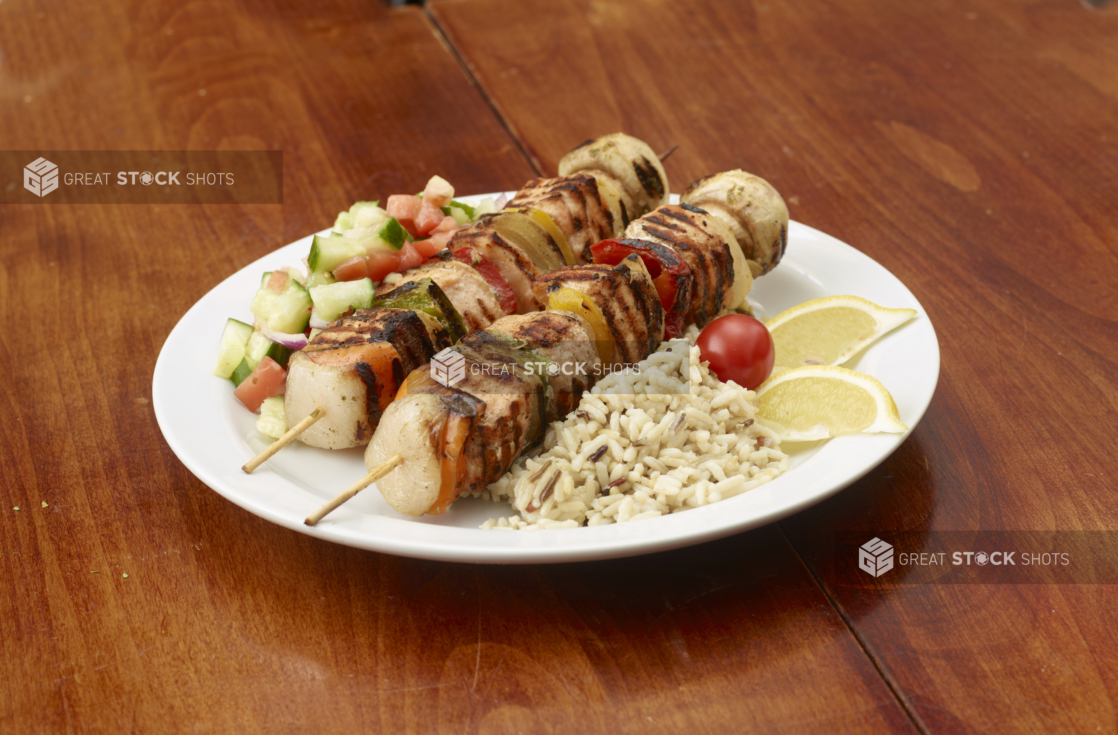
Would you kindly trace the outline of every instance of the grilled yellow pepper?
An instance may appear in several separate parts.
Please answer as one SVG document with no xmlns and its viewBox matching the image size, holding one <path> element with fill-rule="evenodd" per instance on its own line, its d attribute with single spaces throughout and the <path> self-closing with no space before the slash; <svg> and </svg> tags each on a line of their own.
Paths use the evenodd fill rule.
<svg viewBox="0 0 1118 735">
<path fill-rule="evenodd" d="M 610 329 L 601 311 L 591 298 L 581 292 L 569 287 L 562 287 L 549 294 L 548 309 L 568 311 L 582 317 L 590 324 L 601 361 L 608 365 L 612 364 L 615 343 Z"/>
</svg>

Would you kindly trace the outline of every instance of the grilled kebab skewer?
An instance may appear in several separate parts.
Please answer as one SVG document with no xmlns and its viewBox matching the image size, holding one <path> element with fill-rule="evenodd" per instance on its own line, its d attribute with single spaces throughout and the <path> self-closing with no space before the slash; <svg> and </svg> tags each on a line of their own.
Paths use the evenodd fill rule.
<svg viewBox="0 0 1118 735">
<path fill-rule="evenodd" d="M 590 256 L 586 245 L 620 233 L 622 216 L 616 192 L 601 193 L 595 176 L 576 175 L 529 181 L 504 210 L 484 217 L 452 238 L 442 260 L 424 263 L 379 284 L 375 296 L 385 298 L 410 283 L 430 278 L 449 300 L 470 331 L 480 330 L 509 313 L 537 311 L 542 306 L 531 284 L 541 275 Z M 320 407 L 326 415 L 298 438 L 305 443 L 319 448 L 342 449 L 366 444 L 403 377 L 453 341 L 427 323 L 426 332 L 415 319 L 404 320 L 397 315 L 381 329 L 345 316 L 311 340 L 306 348 L 291 359 L 284 406 L 290 424 Z M 397 355 L 396 342 L 420 343 L 427 349 Z M 641 142 L 617 133 L 611 141 L 636 141 L 628 146 L 636 151 L 648 147 Z M 510 289 L 512 298 L 500 301 L 497 290 Z M 434 321 L 419 310 L 420 320 Z"/>
</svg>

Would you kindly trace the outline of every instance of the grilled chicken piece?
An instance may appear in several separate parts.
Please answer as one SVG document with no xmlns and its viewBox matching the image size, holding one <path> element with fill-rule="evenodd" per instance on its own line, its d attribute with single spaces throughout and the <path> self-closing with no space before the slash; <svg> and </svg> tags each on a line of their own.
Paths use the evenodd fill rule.
<svg viewBox="0 0 1118 735">
<path fill-rule="evenodd" d="M 602 240 L 614 237 L 621 231 L 621 223 L 614 216 L 608 203 L 600 194 L 598 182 L 592 175 L 578 174 L 554 179 L 534 179 L 526 183 L 509 203 L 508 208 L 535 207 L 546 213 L 566 237 L 577 262 L 590 262 L 589 246 Z"/>
<path fill-rule="evenodd" d="M 491 325 L 487 331 L 499 332 L 524 343 L 532 350 L 555 365 L 546 370 L 549 400 L 545 422 L 560 420 L 576 407 L 581 394 L 592 386 L 601 370 L 599 353 L 595 345 L 593 329 L 580 317 L 565 311 L 539 311 L 528 314 L 507 316 Z"/>
<path fill-rule="evenodd" d="M 464 337 L 453 350 L 466 359 L 465 375 L 450 388 L 431 379 L 429 366 L 423 366 L 407 378 L 407 394 L 390 404 L 364 456 L 370 472 L 399 452 L 405 461 L 375 483 L 378 489 L 394 510 L 416 516 L 429 512 L 442 512 L 459 493 L 480 490 L 503 475 L 523 450 L 541 438 L 544 425 L 544 391 L 541 379 L 527 370 L 515 357 L 516 351 L 508 337 L 480 330 Z M 461 460 L 451 478 L 445 478 L 445 459 L 449 426 L 464 415 L 469 415 L 469 431 L 461 450 Z"/>
<path fill-rule="evenodd" d="M 537 280 L 534 287 L 540 300 L 546 303 L 548 293 L 565 287 L 574 289 L 590 297 L 601 312 L 616 346 L 613 362 L 620 365 L 633 364 L 645 358 L 658 347 L 664 336 L 664 312 L 650 275 L 638 256 L 632 255 L 618 266 L 592 265 L 570 266 L 543 276 Z"/>
<path fill-rule="evenodd" d="M 284 406 L 289 425 L 301 421 L 317 407 L 325 409 L 325 416 L 300 435 L 299 440 L 311 446 L 330 449 L 342 449 L 366 444 L 372 436 L 384 409 L 395 395 L 399 385 L 410 372 L 450 344 L 448 333 L 433 317 L 421 312 L 393 309 L 368 309 L 340 318 L 316 335 L 303 350 L 293 353 L 289 361 Z"/>
<path fill-rule="evenodd" d="M 655 152 L 643 141 L 622 133 L 616 133 L 585 142 L 568 153 L 559 161 L 559 176 L 566 176 L 577 173 L 589 174 L 613 187 L 620 197 L 624 210 L 622 216 L 622 227 L 627 226 L 631 220 L 639 217 L 657 207 L 668 203 L 669 188 L 666 174 Z"/>
<path fill-rule="evenodd" d="M 763 179 L 738 169 L 713 175 L 691 183 L 681 197 L 681 202 L 701 207 L 724 221 L 735 235 L 749 264 L 753 276 L 757 277 L 768 272 L 779 263 L 786 249 L 789 214 L 785 203 L 775 188 Z"/>
<path fill-rule="evenodd" d="M 736 239 L 722 221 L 701 209 L 688 205 L 665 205 L 631 223 L 625 232 L 627 237 L 648 240 L 669 247 L 690 267 L 693 279 L 689 307 L 684 316 L 684 322 L 704 326 L 724 310 L 739 305 L 751 289 L 752 277 Z"/>
<path fill-rule="evenodd" d="M 452 260 L 425 263 L 410 269 L 397 280 L 382 283 L 376 290 L 376 295 L 380 296 L 399 287 L 404 283 L 429 277 L 440 287 L 461 315 L 471 331 L 483 329 L 504 314 L 492 289 L 480 274 L 468 265 Z"/>
<path fill-rule="evenodd" d="M 491 263 L 506 281 L 516 297 L 518 312 L 523 313 L 538 311 L 541 307 L 532 290 L 532 282 L 540 275 L 540 271 L 520 248 L 504 239 L 500 235 L 488 228 L 475 225 L 454 235 L 448 247 L 455 251 L 465 247 L 469 247 Z"/>
</svg>

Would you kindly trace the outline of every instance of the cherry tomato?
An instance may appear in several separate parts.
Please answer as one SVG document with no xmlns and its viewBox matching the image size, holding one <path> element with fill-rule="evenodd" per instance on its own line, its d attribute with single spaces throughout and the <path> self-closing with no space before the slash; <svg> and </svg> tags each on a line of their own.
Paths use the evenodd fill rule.
<svg viewBox="0 0 1118 735">
<path fill-rule="evenodd" d="M 722 382 L 732 381 L 745 388 L 754 390 L 769 376 L 774 365 L 775 351 L 772 337 L 763 323 L 753 317 L 742 314 L 731 314 L 716 319 L 702 330 L 697 341 L 702 360 L 709 362 L 711 369 Z"/>
</svg>

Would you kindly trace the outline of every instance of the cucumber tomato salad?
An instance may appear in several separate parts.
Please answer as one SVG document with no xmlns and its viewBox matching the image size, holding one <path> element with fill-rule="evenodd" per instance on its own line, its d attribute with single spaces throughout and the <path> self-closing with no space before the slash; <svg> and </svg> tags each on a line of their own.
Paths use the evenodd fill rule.
<svg viewBox="0 0 1118 735">
<path fill-rule="evenodd" d="M 303 269 L 292 267 L 264 273 L 249 308 L 254 317 L 253 325 L 229 318 L 220 339 L 219 355 L 214 374 L 235 384 L 234 396 L 250 411 L 261 413 L 256 429 L 275 439 L 287 430 L 283 406 L 287 362 L 292 352 L 302 349 L 319 330 L 349 311 L 373 307 L 375 286 L 393 273 L 402 273 L 444 250 L 455 233 L 484 215 L 498 211 L 505 203 L 488 198 L 473 206 L 454 200 L 454 188 L 440 176 L 433 177 L 420 195 L 391 195 L 383 208 L 378 201 L 363 201 L 340 213 L 329 236 L 315 236 Z"/>
</svg>

